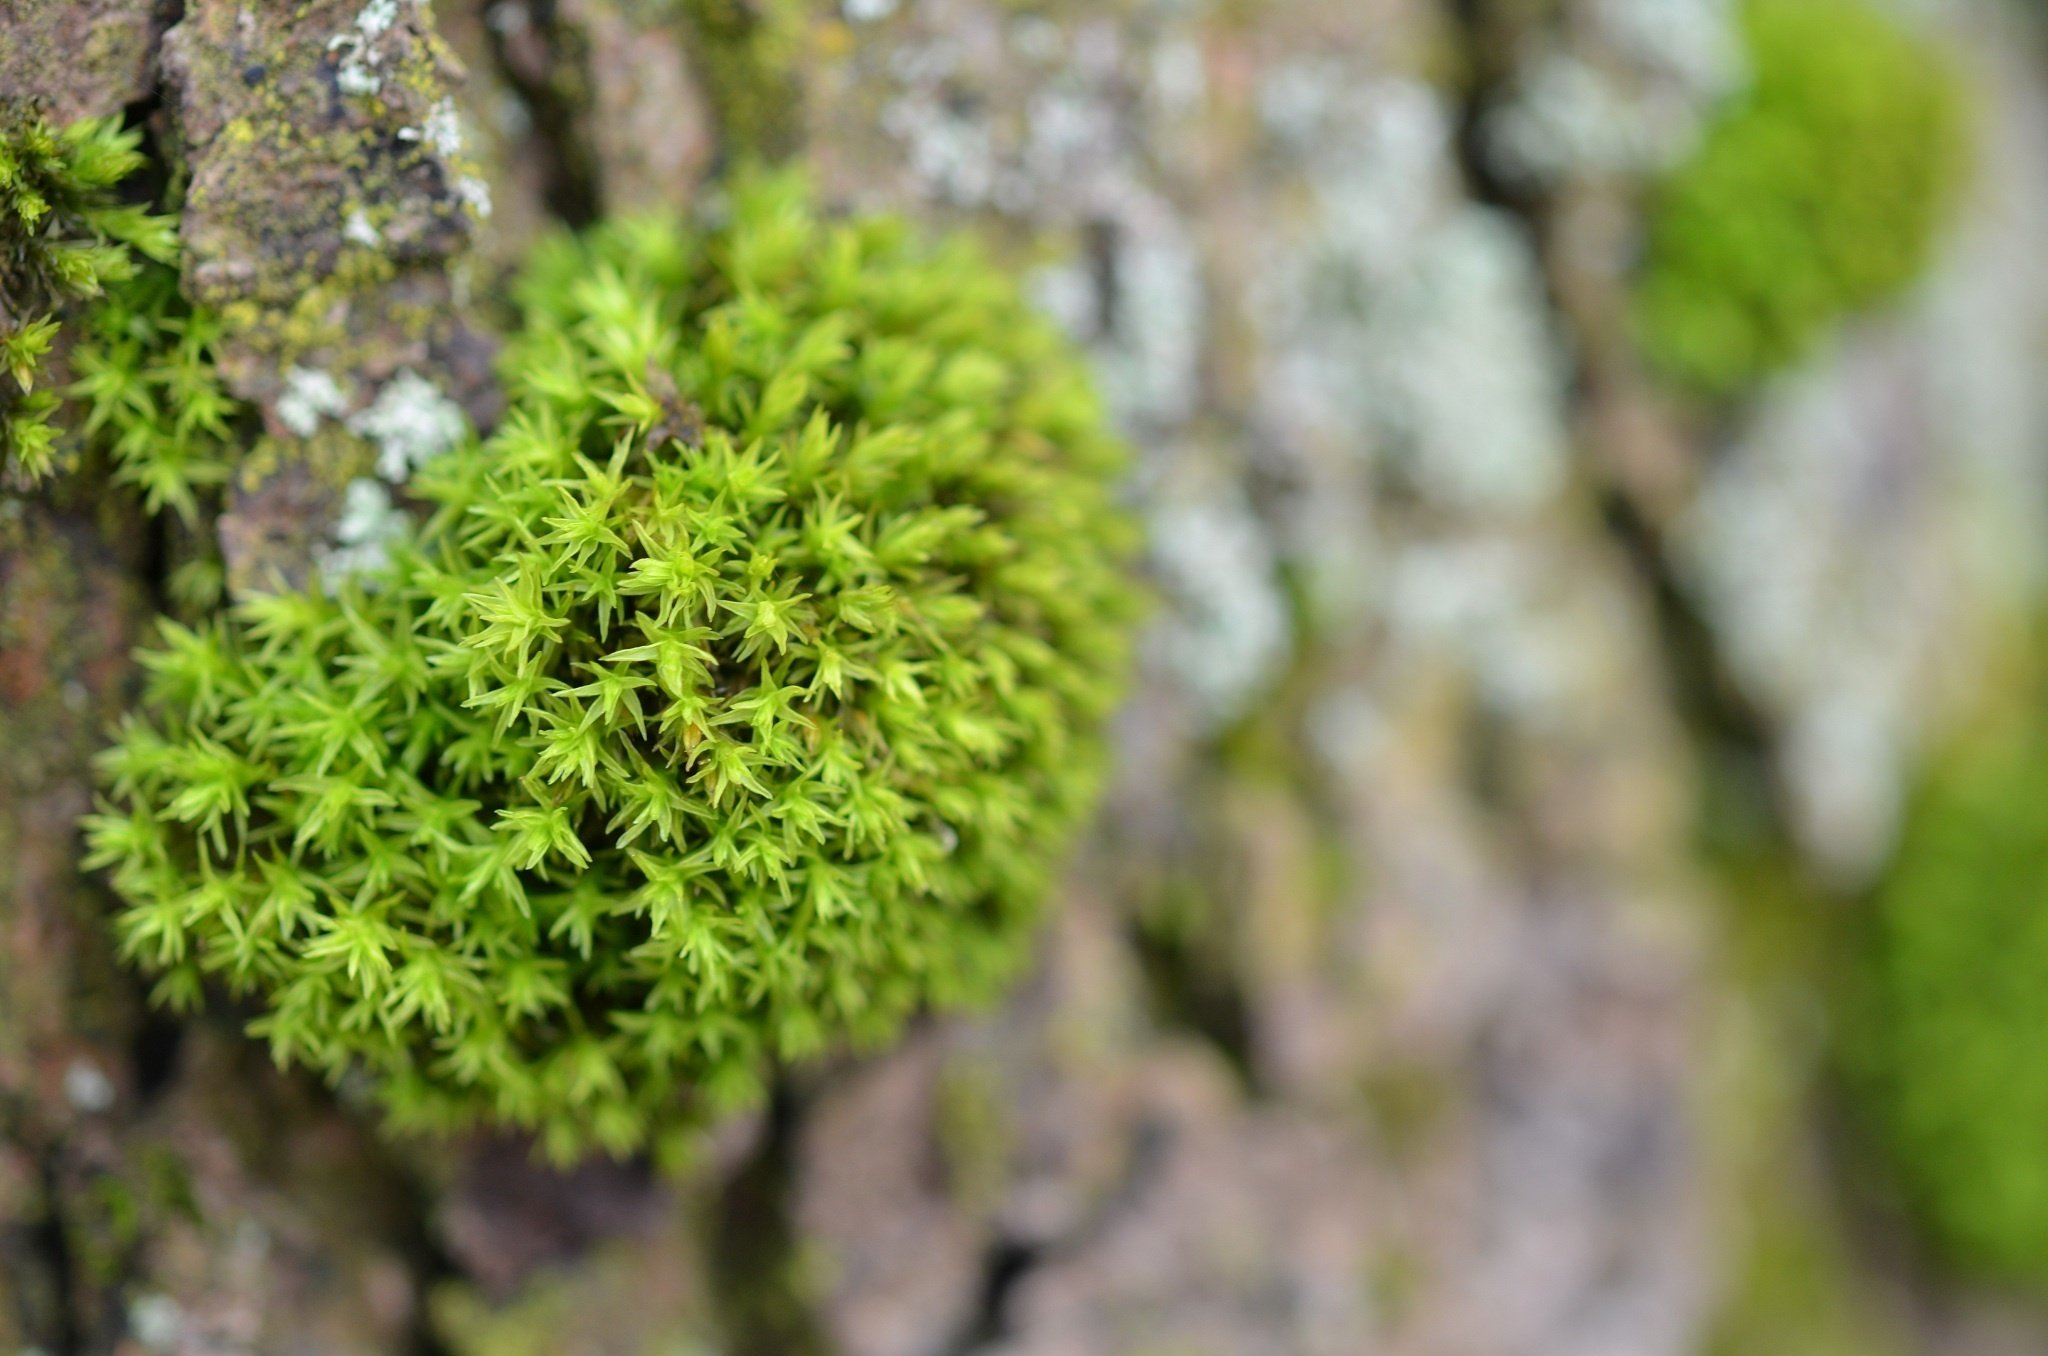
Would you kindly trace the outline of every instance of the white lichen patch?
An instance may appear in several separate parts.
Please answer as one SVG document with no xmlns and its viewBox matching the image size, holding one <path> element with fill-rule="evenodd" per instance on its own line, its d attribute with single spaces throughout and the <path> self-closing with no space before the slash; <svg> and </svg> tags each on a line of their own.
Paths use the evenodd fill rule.
<svg viewBox="0 0 2048 1356">
<path fill-rule="evenodd" d="M 903 160 L 920 194 L 961 208 L 987 208 L 1044 223 L 1045 208 L 1073 206 L 1131 184 L 1140 168 L 1125 158 L 1131 146 L 1129 84 L 1148 74 L 1128 53 L 1114 25 L 1084 21 L 1064 27 L 1042 15 L 1022 15 L 1001 26 L 958 27 L 892 43 L 876 65 L 876 77 L 893 88 L 881 111 L 880 127 L 903 149 Z"/>
<path fill-rule="evenodd" d="M 1389 644 L 1411 664 L 1449 658 L 1472 682 L 1490 707 L 1536 726 L 1585 715 L 1598 688 L 1610 600 L 1563 589 L 1557 564 L 1541 545 L 1500 535 L 1475 534 L 1412 542 L 1392 552 L 1384 562 L 1383 604 Z"/>
<path fill-rule="evenodd" d="M 485 10 L 485 23 L 492 31 L 508 37 L 529 31 L 533 24 L 532 16 L 523 0 L 499 0 Z"/>
<path fill-rule="evenodd" d="M 159 1293 L 140 1295 L 128 1304 L 128 1330 L 138 1344 L 147 1350 L 165 1352 L 177 1349 L 186 1338 L 186 1316 L 182 1307 L 172 1297 Z"/>
<path fill-rule="evenodd" d="M 424 144 L 433 153 L 443 158 L 451 158 L 461 154 L 465 144 L 460 115 L 452 98 L 445 96 L 430 108 L 420 127 L 405 126 L 396 133 L 399 140 Z"/>
<path fill-rule="evenodd" d="M 335 36 L 328 42 L 327 51 L 342 54 L 336 84 L 345 94 L 361 96 L 379 93 L 384 79 L 379 69 L 384 55 L 378 44 L 380 39 L 396 25 L 399 14 L 399 0 L 369 0 L 357 14 L 351 29 Z"/>
<path fill-rule="evenodd" d="M 1745 76 L 1735 6 L 1730 0 L 1580 0 L 1577 24 L 1561 34 L 1547 34 L 1533 42 L 1511 96 L 1488 120 L 1484 130 L 1487 157 L 1499 172 L 1527 182 L 1554 182 L 1577 175 L 1649 175 L 1677 161 L 1693 147 L 1711 110 Z"/>
<path fill-rule="evenodd" d="M 1551 181 L 1572 173 L 1627 173 L 1647 170 L 1675 158 L 1692 124 L 1665 116 L 1643 116 L 1628 91 L 1607 73 L 1570 52 L 1554 51 L 1537 58 L 1520 76 L 1516 97 L 1488 124 L 1486 148 L 1492 165 L 1519 180 Z"/>
<path fill-rule="evenodd" d="M 1339 256 L 1331 262 L 1339 274 L 1354 273 L 1368 283 L 1398 275 L 1424 243 L 1457 192 L 1448 113 L 1438 95 L 1426 85 L 1406 80 L 1384 80 L 1362 86 L 1333 64 L 1302 61 L 1279 66 L 1259 87 L 1258 104 L 1263 125 L 1277 152 L 1302 166 L 1315 204 L 1324 251 Z"/>
<path fill-rule="evenodd" d="M 1674 535 L 1678 561 L 1745 689 L 1787 732 L 1778 757 L 1798 839 L 1814 860 L 1846 881 L 1861 880 L 1888 848 L 1900 812 L 1905 761 L 1936 693 L 1929 680 L 1944 654 L 1968 653 L 1983 639 L 1957 601 L 1955 569 L 1943 513 L 1949 469 L 1915 426 L 1914 397 L 1901 382 L 1895 355 L 1878 348 L 1841 350 L 1830 362 L 1774 391 L 1740 442 L 1713 460 L 1700 494 Z"/>
<path fill-rule="evenodd" d="M 1097 222 L 1096 246 L 1105 256 L 1095 260 L 1065 260 L 1033 269 L 1025 283 L 1035 305 L 1091 351 L 1105 398 L 1121 427 L 1135 435 L 1157 434 L 1192 417 L 1199 403 L 1201 348 L 1206 330 L 1208 305 L 1199 253 L 1178 220 L 1161 203 L 1133 194 L 1114 222 Z"/>
<path fill-rule="evenodd" d="M 1738 0 L 1592 0 L 1596 30 L 1621 53 L 1651 72 L 1682 83 L 1702 98 L 1718 97 L 1740 83 L 1745 73 Z"/>
<path fill-rule="evenodd" d="M 1161 116 L 1170 119 L 1190 117 L 1198 113 L 1206 101 L 1208 93 L 1208 74 L 1202 47 L 1192 39 L 1183 37 L 1162 41 L 1151 55 L 1149 93 L 1156 102 Z"/>
<path fill-rule="evenodd" d="M 1564 378 L 1531 244 L 1509 218 L 1457 196 L 1447 111 L 1426 87 L 1402 82 L 1349 83 L 1311 67 L 1273 85 L 1261 100 L 1263 118 L 1283 153 L 1303 164 L 1312 215 L 1273 248 L 1276 264 L 1254 284 L 1253 311 L 1266 342 L 1265 402 L 1278 435 L 1292 443 L 1352 446 L 1385 474 L 1445 508 L 1474 513 L 1524 512 L 1553 497 L 1565 475 Z"/>
<path fill-rule="evenodd" d="M 293 366 L 285 375 L 285 391 L 274 402 L 274 410 L 279 420 L 291 432 L 300 437 L 310 437 L 317 429 L 322 419 L 339 417 L 347 408 L 347 394 L 332 375 L 322 370 Z"/>
<path fill-rule="evenodd" d="M 357 15 L 356 26 L 366 42 L 375 41 L 396 24 L 398 13 L 398 0 L 369 0 Z"/>
<path fill-rule="evenodd" d="M 947 109 L 943 104 L 909 96 L 892 101 L 882 112 L 881 127 L 904 145 L 914 175 L 936 199 L 964 207 L 986 206 L 995 192 L 998 172 L 992 129 L 975 117 Z"/>
<path fill-rule="evenodd" d="M 63 1087 L 67 1102 L 76 1110 L 91 1114 L 103 1112 L 111 1108 L 116 1100 L 116 1089 L 111 1079 L 98 1065 L 87 1059 L 75 1059 L 66 1067 L 63 1077 Z"/>
<path fill-rule="evenodd" d="M 1208 305 L 1200 256 L 1184 225 L 1165 204 L 1135 190 L 1119 205 L 1113 217 L 1097 223 L 1095 248 L 1102 254 L 1089 270 L 1068 269 L 1045 277 L 1036 291 L 1077 338 L 1089 343 L 1106 400 L 1123 429 L 1139 434 L 1159 433 L 1192 418 L 1200 401 L 1201 350 L 1206 330 Z"/>
<path fill-rule="evenodd" d="M 448 165 L 455 195 L 480 221 L 489 219 L 492 209 L 491 194 L 487 182 L 473 171 L 474 167 L 464 154 L 468 142 L 460 113 L 452 97 L 444 96 L 431 107 L 420 125 L 401 127 L 396 134 L 399 140 L 419 145 Z"/>
<path fill-rule="evenodd" d="M 1187 697 L 1201 723 L 1213 730 L 1241 715 L 1286 662 L 1292 643 L 1288 606 L 1279 586 L 1277 561 L 1265 530 L 1234 486 L 1202 494 L 1180 492 L 1148 508 L 1152 570 L 1171 606 L 1155 627 L 1153 642 L 1170 676 Z"/>
<path fill-rule="evenodd" d="M 1099 336 L 1100 306 L 1095 283 L 1088 268 L 1078 261 L 1063 261 L 1041 266 L 1031 271 L 1024 280 L 1026 292 L 1038 310 L 1049 317 L 1071 336 L 1084 342 Z"/>
<path fill-rule="evenodd" d="M 360 48 L 348 50 L 337 73 L 337 86 L 345 94 L 360 96 L 374 95 L 382 89 L 382 79 L 360 55 Z"/>
<path fill-rule="evenodd" d="M 455 179 L 454 188 L 458 198 L 468 206 L 479 220 L 487 220 L 491 216 L 493 205 L 489 187 L 486 181 L 474 174 L 462 174 Z"/>
<path fill-rule="evenodd" d="M 390 546 L 411 531 L 411 516 L 394 504 L 389 487 L 372 477 L 358 477 L 346 487 L 342 512 L 333 529 L 333 543 L 319 553 L 318 563 L 323 584 L 332 593 L 345 579 L 376 571 L 388 563 Z"/>
<path fill-rule="evenodd" d="M 873 83 L 885 88 L 879 127 L 898 148 L 907 190 L 931 202 L 1014 217 L 1048 243 L 1065 244 L 1070 257 L 1035 273 L 1031 285 L 1041 305 L 1090 350 L 1101 372 L 1101 388 L 1124 431 L 1150 443 L 1170 437 L 1201 405 L 1200 360 L 1210 318 L 1209 283 L 1188 220 L 1162 189 L 1163 169 L 1145 152 L 1147 129 L 1156 121 L 1164 135 L 1196 113 L 1207 96 L 1207 73 L 1193 23 L 1166 16 L 1140 39 L 1120 20 L 1083 8 L 1057 12 L 983 13 L 956 23 L 952 11 L 926 5 L 904 15 L 903 31 L 876 35 L 863 58 Z"/>
<path fill-rule="evenodd" d="M 377 473 L 389 482 L 400 483 L 428 459 L 457 445 L 469 427 L 462 408 L 410 368 L 401 371 L 381 388 L 372 404 L 346 420 L 348 430 L 372 441 L 378 446 Z"/>
<path fill-rule="evenodd" d="M 463 128 L 463 116 L 450 96 L 442 96 L 416 127 L 398 127 L 397 139 L 414 143 L 449 166 L 455 185 L 455 196 L 480 221 L 486 221 L 492 213 L 492 190 L 462 153 L 470 142 Z"/>
<path fill-rule="evenodd" d="M 1457 210 L 1431 238 L 1412 269 L 1381 292 L 1361 335 L 1360 395 L 1378 408 L 1385 457 L 1432 501 L 1478 511 L 1518 510 L 1543 503 L 1561 488 L 1566 466 L 1563 384 L 1531 249 L 1510 220 L 1481 207 Z"/>
<path fill-rule="evenodd" d="M 501 90 L 489 106 L 490 120 L 498 136 L 507 141 L 516 141 L 530 134 L 533 128 L 533 113 L 527 102 L 512 90 Z"/>
<path fill-rule="evenodd" d="M 352 243 L 375 249 L 382 243 L 381 234 L 363 209 L 359 207 L 351 210 L 345 221 L 342 234 L 344 239 Z"/>
</svg>

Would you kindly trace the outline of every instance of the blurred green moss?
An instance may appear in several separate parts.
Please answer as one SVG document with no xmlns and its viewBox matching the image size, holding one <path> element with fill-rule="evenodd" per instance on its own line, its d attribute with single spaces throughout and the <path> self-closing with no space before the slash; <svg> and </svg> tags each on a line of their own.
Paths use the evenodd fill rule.
<svg viewBox="0 0 2048 1356">
<path fill-rule="evenodd" d="M 1904 1203 L 1937 1252 L 1950 1264 L 1993 1280 L 2048 1283 L 2048 720 L 2033 716 L 1991 724 L 1958 743 L 1931 769 L 1912 808 L 1896 861 L 1875 895 L 1853 958 L 1840 1032 L 1843 1066 L 1856 1109 Z"/>
<path fill-rule="evenodd" d="M 1845 904 L 1812 878 L 1791 845 L 1767 823 L 1730 819 L 1728 801 L 1759 794 L 1745 760 L 1723 757 L 1710 774 L 1700 861 L 1724 909 L 1707 1036 L 1712 1053 L 1704 1066 L 1704 1137 L 1728 1267 L 1700 1356 L 1901 1356 L 1912 1348 L 1892 1312 L 1874 1301 L 1877 1283 L 1866 1270 L 1838 1186 L 1823 1104 L 1826 1055 L 1819 999 L 1834 990 L 1843 969 Z"/>
<path fill-rule="evenodd" d="M 799 71 L 805 28 L 805 8 L 800 0 L 683 0 L 681 6 L 728 154 L 741 161 L 779 162 L 792 155 L 802 140 L 802 93 Z"/>
<path fill-rule="evenodd" d="M 1698 148 L 1658 190 L 1636 305 L 1639 339 L 1654 366 L 1679 383 L 1711 396 L 1725 396 L 1807 354 L 1835 320 L 1896 295 L 1925 269 L 1945 214 L 1965 179 L 1968 153 L 1966 90 L 1948 55 L 1863 0 L 1747 0 L 1743 16 L 1753 80 L 1712 125 Z"/>
</svg>

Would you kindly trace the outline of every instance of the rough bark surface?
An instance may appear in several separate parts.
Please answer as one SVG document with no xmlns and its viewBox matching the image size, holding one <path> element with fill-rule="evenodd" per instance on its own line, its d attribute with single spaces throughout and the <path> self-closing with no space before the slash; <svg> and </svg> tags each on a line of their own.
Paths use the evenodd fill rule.
<svg viewBox="0 0 2048 1356">
<path fill-rule="evenodd" d="M 1729 961 L 1728 910 L 1695 861 L 1692 819 L 1701 779 L 1729 775 L 1818 875 L 1855 881 L 1890 841 L 1906 763 L 2033 581 L 2048 397 L 2029 369 L 2048 332 L 2048 286 L 2032 263 L 2048 214 L 2048 68 L 2023 17 L 1990 0 L 1942 8 L 1988 105 L 1980 185 L 1930 284 L 1713 429 L 1669 410 L 1630 355 L 1623 286 L 1661 151 L 1536 136 L 1543 63 L 1576 59 L 1647 126 L 1682 140 L 1724 79 L 1626 29 L 1627 4 L 1411 0 L 437 0 L 0 1 L 0 82 L 66 118 L 128 109 L 183 189 L 184 288 L 228 319 L 230 380 L 264 420 L 217 525 L 231 587 L 301 579 L 333 540 L 344 488 L 379 465 L 395 408 L 496 417 L 489 365 L 504 267 L 553 222 L 689 207 L 726 165 L 791 150 L 831 198 L 983 229 L 1091 350 L 1140 466 L 1162 608 L 1119 739 L 1120 782 L 1047 932 L 1035 977 L 995 1013 L 923 1024 L 893 1052 L 790 1073 L 771 1110 L 725 1128 L 699 1164 L 539 1169 L 518 1143 L 389 1144 L 351 1094 L 273 1070 L 228 1009 L 182 1024 L 154 1015 L 107 941 L 105 895 L 76 865 L 93 748 L 134 688 L 129 653 L 156 601 L 150 538 L 131 511 L 89 495 L 0 501 L 0 1353 L 792 1353 L 804 1356 L 1677 1356 L 1723 1332 L 1764 1217 L 1830 1239 L 1853 1297 L 1895 1261 L 1842 1242 L 1825 1173 L 1800 1162 L 1814 1053 L 1803 1015 Z M 1885 1339 L 1947 1353 L 2035 1348 L 2035 1320 L 1913 1275 Z"/>
</svg>

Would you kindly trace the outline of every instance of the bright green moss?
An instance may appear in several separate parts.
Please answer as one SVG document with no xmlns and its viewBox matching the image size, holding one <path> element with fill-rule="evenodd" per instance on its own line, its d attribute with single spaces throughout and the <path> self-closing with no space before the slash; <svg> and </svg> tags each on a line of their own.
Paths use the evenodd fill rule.
<svg viewBox="0 0 2048 1356">
<path fill-rule="evenodd" d="M 1872 904 L 1844 1023 L 1845 1063 L 1861 1109 L 1909 1204 L 1935 1243 L 1958 1264 L 1997 1277 L 2048 1281 L 2048 951 L 2048 731 L 2037 722 L 2031 730 L 1994 730 L 1959 747 L 1934 770 L 1913 807 L 1899 855 Z"/>
<path fill-rule="evenodd" d="M 0 102 L 0 475 L 16 483 L 35 483 L 57 468 L 60 458 L 54 415 L 61 401 L 44 378 L 44 365 L 58 337 L 60 313 L 71 303 L 92 298 L 136 275 L 138 256 L 164 262 L 176 255 L 173 221 L 117 200 L 114 188 L 143 165 L 139 132 L 121 130 L 118 118 L 88 120 L 55 130 L 34 106 Z"/>
<path fill-rule="evenodd" d="M 215 360 L 221 330 L 214 316 L 191 307 L 180 294 L 175 269 L 146 262 L 128 279 L 110 286 L 105 296 L 86 310 L 69 361 L 76 378 L 66 393 L 81 405 L 80 429 L 86 444 L 105 453 L 116 481 L 137 488 L 149 513 L 172 508 L 189 524 L 199 517 L 201 493 L 226 481 L 249 417 L 248 407 L 228 393 Z"/>
<path fill-rule="evenodd" d="M 1641 341 L 1653 363 L 1673 378 L 1709 395 L 1725 395 L 1804 356 L 1835 320 L 1897 294 L 1925 269 L 1941 222 L 1963 178 L 1967 153 L 1964 94 L 1958 75 L 1937 47 L 1901 28 L 1867 0 L 1748 0 L 1743 11 L 1754 80 L 1710 129 L 1698 151 L 1661 188 L 1654 207 L 1646 268 L 1636 300 Z"/>
<path fill-rule="evenodd" d="M 123 944 L 173 1003 L 195 1003 L 208 973 L 266 1003 L 256 1027 L 282 1061 L 372 1073 L 397 1126 L 448 1129 L 482 1119 L 538 1129 L 555 1155 L 636 1149 L 688 1108 L 721 1108 L 755 1097 L 768 1061 L 805 1056 L 842 1037 L 884 1040 L 919 1006 L 980 1000 L 1015 968 L 1063 847 L 1090 803 L 1126 658 L 1131 528 L 1111 500 L 1122 457 L 1076 358 L 967 242 L 930 250 L 896 219 L 821 223 L 796 181 L 774 178 L 741 188 L 729 224 L 701 235 L 644 222 L 546 246 L 520 289 L 525 325 L 507 355 L 508 421 L 412 481 L 432 518 L 385 570 L 325 593 L 257 597 L 197 631 L 166 625 L 143 706 L 102 764 L 113 801 L 89 823 L 94 860 L 115 867 Z"/>
</svg>

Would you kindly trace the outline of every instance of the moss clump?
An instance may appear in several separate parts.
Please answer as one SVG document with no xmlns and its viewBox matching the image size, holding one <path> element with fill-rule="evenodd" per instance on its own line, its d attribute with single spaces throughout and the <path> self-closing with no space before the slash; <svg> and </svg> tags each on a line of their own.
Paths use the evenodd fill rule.
<svg viewBox="0 0 2048 1356">
<path fill-rule="evenodd" d="M 139 132 L 122 130 L 117 118 L 86 120 L 55 130 L 35 107 L 0 100 L 0 474 L 17 483 L 35 483 L 57 468 L 60 451 L 52 418 L 61 400 L 45 378 L 44 365 L 59 335 L 59 314 L 71 303 L 101 296 L 105 289 L 135 276 L 138 256 L 166 262 L 177 252 L 173 221 L 117 200 L 115 186 L 143 166 Z"/>
<path fill-rule="evenodd" d="M 1636 300 L 1641 341 L 1655 366 L 1704 394 L 1723 396 L 1804 356 L 1834 320 L 1895 295 L 1925 269 L 1944 212 L 1957 194 L 1967 156 L 1964 90 L 1957 73 L 1939 51 L 1862 0 L 1748 0 L 1744 12 L 1754 82 L 1712 126 L 1698 151 L 1661 187 L 1653 212 L 1646 269 Z"/>
<path fill-rule="evenodd" d="M 1939 1250 L 1964 1267 L 2000 1278 L 2048 1282 L 2048 981 L 2048 729 L 2038 720 L 2025 730 L 1992 730 L 1957 747 L 1933 770 L 1913 805 L 1899 854 L 1872 903 L 1850 986 L 1843 1036 L 1845 1066 L 1864 1116 L 1906 1200 Z"/>
<path fill-rule="evenodd" d="M 328 1072 L 368 1069 L 399 1127 L 454 1128 L 481 1119 L 539 1129 L 553 1154 L 633 1150 L 673 1123 L 680 1103 L 715 1109 L 753 1098 L 768 1059 L 802 1057 L 838 1038 L 886 1039 L 918 1005 L 981 999 L 1015 966 L 1063 845 L 1092 800 L 1104 721 L 1126 665 L 1130 528 L 1111 500 L 1122 455 L 1070 350 L 966 242 L 930 250 L 899 220 L 820 222 L 796 180 L 743 184 L 726 225 L 698 235 L 656 222 L 615 227 L 543 248 L 520 289 L 525 329 L 507 351 L 508 421 L 414 478 L 432 518 L 384 569 L 324 593 L 261 596 L 148 652 L 146 706 L 103 759 L 112 802 L 89 823 L 94 861 L 115 866 L 123 944 L 175 1003 L 195 1003 L 208 972 L 268 1004 L 255 1026 L 282 1059 Z"/>
</svg>

